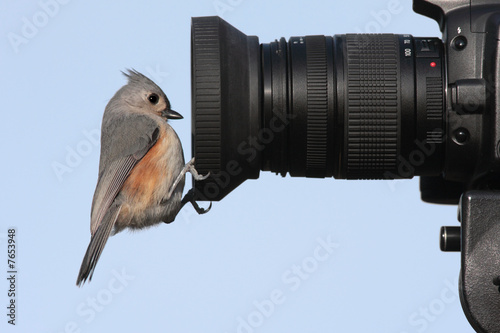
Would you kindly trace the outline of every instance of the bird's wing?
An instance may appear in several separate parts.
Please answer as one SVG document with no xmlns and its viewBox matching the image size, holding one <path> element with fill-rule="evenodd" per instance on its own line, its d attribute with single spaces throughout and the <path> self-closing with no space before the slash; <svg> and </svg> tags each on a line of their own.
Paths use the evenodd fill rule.
<svg viewBox="0 0 500 333">
<path fill-rule="evenodd" d="M 152 118 L 141 115 L 128 115 L 115 119 L 111 118 L 103 120 L 103 128 L 101 142 L 101 156 L 99 177 L 93 199 L 91 213 L 91 235 L 94 235 L 113 202 L 131 171 L 134 167 L 157 141 L 159 136 L 160 130 L 158 125 Z"/>
</svg>

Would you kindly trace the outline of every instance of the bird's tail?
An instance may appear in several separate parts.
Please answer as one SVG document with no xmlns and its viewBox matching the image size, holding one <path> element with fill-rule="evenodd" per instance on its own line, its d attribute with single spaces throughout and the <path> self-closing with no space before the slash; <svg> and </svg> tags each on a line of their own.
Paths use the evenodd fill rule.
<svg viewBox="0 0 500 333">
<path fill-rule="evenodd" d="M 119 215 L 121 209 L 121 205 L 112 205 L 101 222 L 94 235 L 93 234 L 81 265 L 76 284 L 80 286 L 88 280 L 91 281 L 94 270 L 104 247 L 110 235 L 112 229 Z"/>
</svg>

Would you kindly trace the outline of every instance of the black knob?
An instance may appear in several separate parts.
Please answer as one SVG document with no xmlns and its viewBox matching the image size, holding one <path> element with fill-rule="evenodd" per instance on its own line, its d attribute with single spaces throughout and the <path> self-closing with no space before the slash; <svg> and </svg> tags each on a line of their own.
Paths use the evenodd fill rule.
<svg viewBox="0 0 500 333">
<path fill-rule="evenodd" d="M 459 144 L 462 145 L 466 143 L 469 137 L 469 133 L 467 129 L 463 128 L 458 128 L 454 133 L 454 141 Z"/>
<path fill-rule="evenodd" d="M 463 36 L 456 36 L 458 37 L 454 38 L 452 44 L 455 49 L 459 51 L 463 50 L 467 45 L 467 39 Z"/>
<path fill-rule="evenodd" d="M 454 226 L 442 226 L 440 232 L 440 247 L 441 251 L 448 252 L 457 252 L 461 251 L 461 228 Z"/>
</svg>

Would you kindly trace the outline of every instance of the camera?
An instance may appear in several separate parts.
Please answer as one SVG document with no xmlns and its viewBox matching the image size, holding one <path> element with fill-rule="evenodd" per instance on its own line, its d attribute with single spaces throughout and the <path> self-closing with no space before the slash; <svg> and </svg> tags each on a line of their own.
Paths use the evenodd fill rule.
<svg viewBox="0 0 500 333">
<path fill-rule="evenodd" d="M 346 179 L 400 179 L 420 176 L 421 200 L 431 203 L 459 205 L 460 227 L 443 227 L 440 234 L 442 251 L 462 251 L 462 267 L 459 284 L 462 306 L 471 325 L 479 332 L 500 332 L 500 321 L 496 320 L 500 305 L 500 244 L 500 229 L 500 162 L 500 2 L 493 0 L 413 0 L 414 12 L 436 20 L 443 34 L 442 39 L 431 37 L 417 37 L 407 34 L 356 34 L 300 36 L 260 44 L 258 37 L 246 35 L 218 17 L 197 17 L 192 20 L 191 50 L 192 72 L 192 148 L 196 169 L 203 174 L 210 173 L 210 177 L 202 181 L 193 181 L 197 200 L 221 200 L 245 180 L 258 178 L 260 171 L 270 171 L 283 176 Z"/>
</svg>

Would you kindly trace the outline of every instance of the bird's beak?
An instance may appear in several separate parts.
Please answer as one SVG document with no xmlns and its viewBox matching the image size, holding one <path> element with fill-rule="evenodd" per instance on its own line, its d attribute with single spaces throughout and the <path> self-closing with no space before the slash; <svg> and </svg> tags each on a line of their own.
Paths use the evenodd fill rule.
<svg viewBox="0 0 500 333">
<path fill-rule="evenodd" d="M 169 109 L 162 111 L 162 116 L 166 117 L 168 119 L 183 119 L 183 116 L 177 112 L 173 110 Z"/>
</svg>

